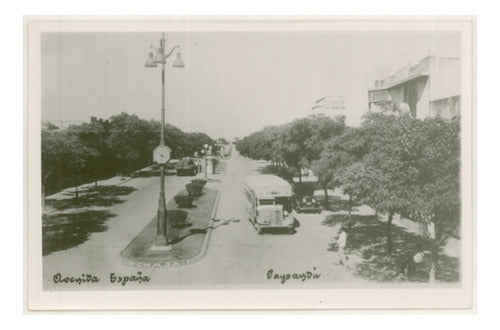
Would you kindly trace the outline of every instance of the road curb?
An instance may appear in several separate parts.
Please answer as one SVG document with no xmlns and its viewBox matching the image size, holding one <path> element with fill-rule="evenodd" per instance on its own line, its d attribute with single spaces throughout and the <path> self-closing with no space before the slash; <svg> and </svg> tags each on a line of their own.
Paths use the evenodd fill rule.
<svg viewBox="0 0 500 330">
<path fill-rule="evenodd" d="M 213 224 L 213 220 L 215 216 L 217 211 L 221 193 L 218 189 L 217 194 L 211 214 L 208 228 L 202 242 L 201 249 L 199 254 L 190 258 L 184 260 L 168 261 L 159 261 L 149 262 L 137 261 L 129 259 L 123 258 L 122 261 L 123 264 L 136 267 L 154 268 L 165 267 L 174 267 L 186 265 L 194 263 L 201 259 L 205 256 L 207 251 L 212 229 Z"/>
<path fill-rule="evenodd" d="M 187 260 L 191 261 L 188 263 L 193 263 L 199 260 L 205 256 L 207 252 L 208 248 L 208 244 L 210 240 L 212 229 L 212 227 L 214 223 L 213 219 L 214 219 L 217 212 L 221 193 L 220 190 L 218 190 L 216 198 L 213 209 L 212 211 L 208 229 L 206 234 L 202 243 L 202 247 L 200 253 L 197 255 Z"/>
</svg>

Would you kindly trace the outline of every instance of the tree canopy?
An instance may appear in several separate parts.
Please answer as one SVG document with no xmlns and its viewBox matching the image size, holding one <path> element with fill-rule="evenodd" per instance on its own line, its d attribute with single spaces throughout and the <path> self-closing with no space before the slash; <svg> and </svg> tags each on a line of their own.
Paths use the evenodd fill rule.
<svg viewBox="0 0 500 330">
<path fill-rule="evenodd" d="M 67 186 L 75 185 L 79 182 L 85 182 L 92 181 L 122 173 L 127 175 L 152 163 L 152 150 L 159 144 L 161 125 L 158 121 L 148 121 L 126 113 L 121 113 L 106 120 L 94 117 L 89 122 L 78 125 L 72 125 L 65 129 L 57 129 L 50 125 L 45 125 L 41 132 L 42 136 L 42 178 L 44 186 L 47 192 L 52 192 Z M 193 155 L 195 151 L 199 151 L 204 144 L 214 145 L 214 141 L 206 134 L 197 132 L 185 133 L 173 125 L 165 124 L 165 142 L 172 150 L 172 158 L 178 158 Z"/>
<path fill-rule="evenodd" d="M 343 192 L 349 196 L 350 201 L 354 199 L 369 206 L 378 212 L 387 214 L 387 251 L 390 256 L 392 249 L 392 222 L 394 214 L 399 214 L 429 225 L 429 237 L 434 240 L 433 261 L 436 268 L 439 250 L 450 236 L 458 234 L 460 225 L 460 118 L 456 117 L 450 120 L 438 117 L 421 120 L 412 117 L 410 113 L 397 109 L 390 108 L 380 113 L 370 113 L 365 116 L 360 127 L 347 127 L 342 119 L 335 120 L 320 116 L 312 116 L 295 120 L 285 125 L 268 127 L 237 141 L 236 146 L 242 155 L 252 158 L 275 161 L 287 168 L 292 168 L 297 175 L 303 167 L 311 168 L 318 178 L 318 187 L 325 191 L 326 202 L 328 189 L 341 188 Z M 281 174 L 279 165 L 275 172 Z"/>
</svg>

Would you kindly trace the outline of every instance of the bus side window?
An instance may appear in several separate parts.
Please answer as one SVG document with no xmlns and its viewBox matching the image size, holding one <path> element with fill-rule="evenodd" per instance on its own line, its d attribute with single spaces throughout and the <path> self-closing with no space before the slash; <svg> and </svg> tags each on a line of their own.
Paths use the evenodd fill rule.
<svg viewBox="0 0 500 330">
<path fill-rule="evenodd" d="M 245 197 L 250 204 L 252 204 L 252 196 L 248 189 L 246 187 L 244 190 Z"/>
</svg>

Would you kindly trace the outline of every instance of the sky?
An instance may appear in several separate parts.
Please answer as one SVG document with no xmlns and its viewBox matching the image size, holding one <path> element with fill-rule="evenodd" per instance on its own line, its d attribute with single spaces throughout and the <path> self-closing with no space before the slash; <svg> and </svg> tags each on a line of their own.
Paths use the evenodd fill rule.
<svg viewBox="0 0 500 330">
<path fill-rule="evenodd" d="M 460 57 L 459 33 L 452 32 L 421 31 L 381 32 L 313 31 L 307 32 L 169 32 L 165 33 L 167 50 L 178 44 L 185 67 L 181 69 L 172 67 L 176 52 L 166 61 L 166 122 L 188 132 L 198 131 L 206 133 L 213 138 L 226 138 L 243 137 L 266 126 L 281 124 L 313 114 L 312 108 L 317 100 L 325 96 L 344 96 L 346 107 L 346 121 L 348 125 L 358 126 L 362 116 L 368 109 L 367 89 L 373 86 L 374 80 L 384 77 L 406 64 L 429 55 Z M 144 65 L 151 45 L 158 46 L 161 32 L 114 32 L 43 32 L 41 45 L 42 85 L 42 120 L 89 122 L 91 116 L 107 119 L 122 112 L 136 114 L 139 118 L 161 120 L 161 67 L 147 69 Z"/>
</svg>

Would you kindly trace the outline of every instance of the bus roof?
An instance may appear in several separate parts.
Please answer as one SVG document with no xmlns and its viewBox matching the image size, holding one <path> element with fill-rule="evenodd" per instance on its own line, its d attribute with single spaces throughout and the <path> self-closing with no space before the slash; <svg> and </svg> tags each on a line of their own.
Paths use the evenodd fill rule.
<svg viewBox="0 0 500 330">
<path fill-rule="evenodd" d="M 281 195 L 292 196 L 292 186 L 285 180 L 277 176 L 273 175 L 252 175 L 246 177 L 244 181 L 247 186 L 257 195 L 266 196 Z"/>
</svg>

